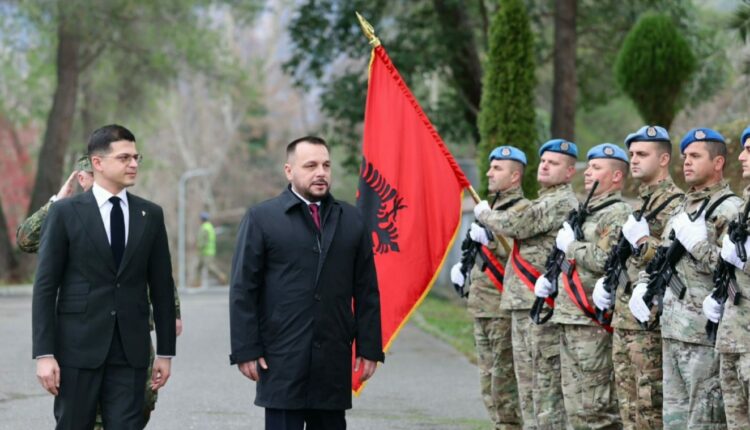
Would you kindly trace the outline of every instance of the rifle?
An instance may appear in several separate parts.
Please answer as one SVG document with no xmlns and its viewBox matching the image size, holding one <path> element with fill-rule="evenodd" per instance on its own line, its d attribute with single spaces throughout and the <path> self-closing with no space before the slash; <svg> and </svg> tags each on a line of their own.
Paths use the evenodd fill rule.
<svg viewBox="0 0 750 430">
<path fill-rule="evenodd" d="M 684 297 L 686 291 L 686 287 L 679 279 L 676 275 L 676 265 L 684 255 L 686 251 L 684 247 L 676 238 L 675 231 L 672 229 L 669 236 L 671 243 L 669 247 L 660 247 L 656 254 L 647 267 L 647 272 L 649 276 L 649 280 L 646 292 L 643 297 L 643 301 L 650 310 L 652 306 L 653 299 L 656 298 L 658 303 L 658 311 L 655 320 L 650 325 L 648 321 L 639 323 L 645 330 L 653 330 L 658 324 L 663 307 L 663 298 L 668 286 L 680 300 Z M 696 212 L 688 217 L 691 221 L 695 221 L 700 215 L 706 207 L 710 199 L 706 198 Z"/>
<path fill-rule="evenodd" d="M 476 258 L 481 249 L 482 244 L 473 241 L 470 235 L 470 229 L 468 229 L 461 245 L 462 255 L 460 261 L 461 265 L 460 270 L 466 280 L 468 280 L 471 269 L 474 266 Z M 463 298 L 468 296 L 468 290 L 464 292 L 464 286 L 462 285 L 453 284 L 458 295 Z M 499 200 L 501 193 L 496 191 L 491 206 L 493 208 L 498 200 Z M 474 221 L 481 225 L 477 220 Z"/>
<path fill-rule="evenodd" d="M 712 298 L 722 305 L 722 309 L 727 300 L 731 298 L 734 305 L 738 305 L 740 300 L 741 295 L 737 290 L 737 286 L 735 272 L 735 267 L 721 258 L 718 265 L 713 274 L 713 279 L 716 289 L 711 293 Z M 739 259 L 743 262 L 747 262 L 747 256 L 744 245 L 748 236 L 747 221 L 750 210 L 750 200 L 747 201 L 741 214 L 739 214 L 737 220 L 729 223 L 728 230 L 728 235 L 730 239 L 735 245 Z M 708 339 L 712 344 L 715 343 L 719 324 L 708 320 L 705 328 Z"/>
<path fill-rule="evenodd" d="M 616 291 L 619 285 L 627 285 L 628 282 L 626 262 L 634 253 L 634 248 L 627 240 L 621 231 L 617 243 L 611 250 L 605 265 L 605 278 L 603 286 L 605 291 L 612 296 L 613 308 L 616 298 Z M 609 325 L 611 322 L 611 313 L 607 314 L 608 309 L 602 309 L 596 308 L 596 317 L 599 322 L 604 325 Z M 634 214 L 637 221 L 641 220 L 651 199 L 651 194 L 644 201 L 642 207 Z"/>
<path fill-rule="evenodd" d="M 565 252 L 561 251 L 554 245 L 545 263 L 545 272 L 543 276 L 547 278 L 552 284 L 554 288 L 553 293 L 548 297 L 554 302 L 559 290 L 557 286 L 560 273 L 564 271 L 569 274 L 573 269 L 565 257 Z M 579 204 L 579 208 L 571 211 L 566 220 L 573 230 L 577 240 L 583 239 L 583 235 L 582 226 L 589 214 L 589 203 L 599 185 L 599 181 L 595 181 L 587 197 L 583 203 Z M 541 316 L 545 301 L 545 298 L 536 297 L 530 313 L 530 317 L 535 324 L 542 324 L 547 322 L 553 315 L 554 310 L 551 306 L 545 315 Z"/>
</svg>

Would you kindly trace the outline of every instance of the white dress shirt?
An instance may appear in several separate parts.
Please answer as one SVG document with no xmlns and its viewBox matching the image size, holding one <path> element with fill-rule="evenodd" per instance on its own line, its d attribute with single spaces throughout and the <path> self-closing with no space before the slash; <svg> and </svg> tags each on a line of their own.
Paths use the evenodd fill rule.
<svg viewBox="0 0 750 430">
<path fill-rule="evenodd" d="M 111 245 L 111 234 L 110 217 L 113 205 L 109 200 L 112 196 L 116 196 L 120 198 L 120 205 L 123 213 L 125 232 L 125 246 L 127 246 L 129 227 L 129 215 L 127 193 L 125 189 L 121 190 L 117 195 L 113 194 L 106 190 L 95 182 L 92 188 L 92 191 L 97 203 L 107 236 L 109 242 Z"/>
</svg>

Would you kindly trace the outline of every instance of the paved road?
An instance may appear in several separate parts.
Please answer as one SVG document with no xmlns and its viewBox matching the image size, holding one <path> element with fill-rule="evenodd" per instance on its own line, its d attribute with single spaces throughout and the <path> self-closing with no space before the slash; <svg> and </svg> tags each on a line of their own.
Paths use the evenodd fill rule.
<svg viewBox="0 0 750 430">
<path fill-rule="evenodd" d="M 380 367 L 360 397 L 354 399 L 354 409 L 347 413 L 349 428 L 368 430 L 394 429 L 467 430 L 489 429 L 490 425 L 478 392 L 477 369 L 449 346 L 424 333 L 413 326 L 407 325 L 386 358 L 386 364 Z M 229 340 L 226 291 L 214 289 L 194 294 L 182 294 L 182 301 L 185 330 L 178 343 L 178 356 L 173 363 L 173 375 L 162 394 L 148 428 L 169 430 L 208 429 L 263 429 L 263 410 L 252 405 L 254 397 L 254 384 L 240 375 L 236 368 L 228 365 Z M 0 425 L 0 429 L 50 429 L 54 427 L 51 396 L 45 394 L 34 378 L 34 363 L 30 358 L 30 296 L 0 297 Z"/>
</svg>

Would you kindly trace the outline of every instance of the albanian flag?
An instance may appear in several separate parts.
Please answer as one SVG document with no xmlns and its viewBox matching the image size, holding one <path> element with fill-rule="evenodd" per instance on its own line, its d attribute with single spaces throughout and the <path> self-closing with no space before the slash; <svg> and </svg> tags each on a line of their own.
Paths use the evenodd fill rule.
<svg viewBox="0 0 750 430">
<path fill-rule="evenodd" d="M 442 266 L 460 225 L 463 189 L 470 184 L 394 66 L 382 46 L 375 46 L 372 55 L 364 125 L 363 156 L 360 172 L 357 205 L 371 233 L 381 302 L 383 348 L 386 352 L 401 328 L 432 287 Z M 353 388 L 357 395 L 362 386 L 356 373 L 353 379 Z"/>
</svg>

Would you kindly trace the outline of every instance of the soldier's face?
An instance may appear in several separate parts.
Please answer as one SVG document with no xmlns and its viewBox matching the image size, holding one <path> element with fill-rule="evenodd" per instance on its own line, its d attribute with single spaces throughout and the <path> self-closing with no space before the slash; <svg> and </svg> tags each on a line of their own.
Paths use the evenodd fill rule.
<svg viewBox="0 0 750 430">
<path fill-rule="evenodd" d="M 618 169 L 616 164 L 621 162 L 617 160 L 607 159 L 593 159 L 588 161 L 588 166 L 584 173 L 584 182 L 585 188 L 588 192 L 592 188 L 595 181 L 599 181 L 599 185 L 594 195 L 601 195 L 621 188 L 624 180 L 622 170 Z"/>
<path fill-rule="evenodd" d="M 569 156 L 559 153 L 550 151 L 546 151 L 541 155 L 537 176 L 538 182 L 544 187 L 549 187 L 570 182 L 575 172 L 574 160 Z"/>
<path fill-rule="evenodd" d="M 686 147 L 683 156 L 683 166 L 685 182 L 692 187 L 701 188 L 705 187 L 715 182 L 718 156 L 712 160 L 706 143 L 701 141 L 693 143 Z M 722 162 L 722 166 L 718 166 L 719 174 L 723 166 Z"/>
<path fill-rule="evenodd" d="M 743 149 L 740 153 L 738 158 L 741 163 L 742 169 L 742 175 L 743 179 L 750 179 L 750 138 L 745 140 Z"/>
<path fill-rule="evenodd" d="M 488 178 L 488 189 L 490 192 L 507 191 L 513 184 L 514 178 L 518 178 L 520 175 L 518 171 L 517 162 L 510 160 L 491 160 L 490 167 L 486 175 Z"/>
<path fill-rule="evenodd" d="M 324 145 L 313 144 L 305 142 L 297 143 L 294 153 L 290 155 L 284 167 L 285 173 L 288 180 L 291 184 L 295 191 L 309 201 L 314 202 L 320 201 L 328 194 L 331 181 L 331 163 L 329 153 L 327 149 Z"/>
<path fill-rule="evenodd" d="M 105 154 L 95 154 L 91 156 L 92 165 L 97 175 L 101 180 L 100 185 L 109 191 L 114 193 L 127 187 L 134 186 L 139 165 L 137 160 L 138 154 L 135 143 L 127 140 L 122 140 L 110 143 L 110 151 Z"/>
<path fill-rule="evenodd" d="M 630 163 L 630 172 L 633 178 L 638 179 L 645 183 L 649 183 L 655 178 L 659 176 L 662 166 L 668 164 L 669 160 L 664 155 L 665 153 L 659 150 L 658 144 L 654 142 L 632 142 L 629 147 Z"/>
</svg>

